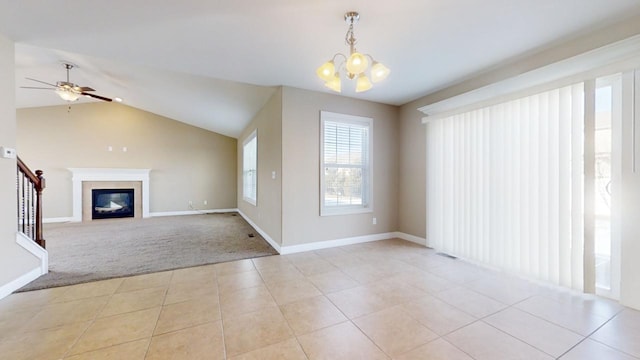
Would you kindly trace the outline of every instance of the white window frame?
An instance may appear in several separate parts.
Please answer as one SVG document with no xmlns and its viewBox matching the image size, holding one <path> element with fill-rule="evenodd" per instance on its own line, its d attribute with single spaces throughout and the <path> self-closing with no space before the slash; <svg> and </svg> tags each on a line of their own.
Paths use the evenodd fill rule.
<svg viewBox="0 0 640 360">
<path fill-rule="evenodd" d="M 258 147 L 257 128 L 243 141 L 242 179 L 243 183 L 242 189 L 243 193 L 243 200 L 257 207 L 258 181 L 257 179 L 258 171 Z M 248 147 L 246 146 L 255 140 L 255 154 L 253 154 L 254 164 L 247 164 L 248 160 L 247 155 Z M 247 165 L 253 165 L 253 179 L 249 178 L 247 171 L 252 169 L 247 168 Z M 248 193 L 248 188 L 253 186 L 253 194 Z"/>
<path fill-rule="evenodd" d="M 349 214 L 368 213 L 373 212 L 373 120 L 372 118 L 321 111 L 320 114 L 320 196 L 320 216 L 344 215 Z M 362 169 L 362 178 L 364 183 L 362 193 L 362 204 L 352 205 L 341 205 L 325 206 L 326 185 L 325 178 L 325 168 L 329 166 L 337 166 L 332 164 L 325 164 L 325 121 L 348 124 L 352 124 L 366 127 L 368 131 L 368 138 L 366 144 L 368 148 L 365 152 L 367 155 L 367 161 L 361 165 Z"/>
</svg>

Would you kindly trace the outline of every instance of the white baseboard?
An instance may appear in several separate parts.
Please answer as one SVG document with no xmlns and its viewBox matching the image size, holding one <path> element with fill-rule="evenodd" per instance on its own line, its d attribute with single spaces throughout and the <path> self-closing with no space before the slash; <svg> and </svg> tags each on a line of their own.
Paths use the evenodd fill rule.
<svg viewBox="0 0 640 360">
<path fill-rule="evenodd" d="M 39 267 L 32 270 L 16 279 L 0 287 L 0 299 L 2 299 L 14 292 L 15 290 L 19 289 L 34 280 L 41 276 L 41 270 Z"/>
<path fill-rule="evenodd" d="M 289 246 L 281 246 L 277 243 L 265 232 L 258 226 L 245 214 L 242 211 L 235 209 L 251 226 L 255 228 L 258 233 L 281 255 L 317 250 L 342 246 L 368 242 L 377 241 L 395 238 L 399 238 L 408 241 L 424 246 L 426 246 L 426 239 L 401 232 L 394 232 L 375 234 L 353 237 L 330 240 Z"/>
<path fill-rule="evenodd" d="M 282 249 L 280 245 L 275 241 L 265 232 L 252 221 L 248 216 L 238 209 L 234 210 L 239 213 L 245 221 L 251 225 L 269 244 L 280 254 L 282 254 Z"/>
<path fill-rule="evenodd" d="M 427 243 L 426 238 L 423 238 L 409 234 L 401 232 L 395 232 L 395 237 L 415 243 L 423 246 L 427 246 Z"/>
<path fill-rule="evenodd" d="M 54 218 L 43 218 L 43 223 L 56 223 L 71 222 L 75 220 L 71 217 L 58 217 Z"/>
<path fill-rule="evenodd" d="M 151 218 L 152 217 L 174 216 L 191 215 L 206 214 L 215 213 L 238 212 L 238 209 L 232 208 L 234 209 L 219 209 L 197 210 L 178 211 L 162 212 L 152 212 L 149 214 Z"/>
<path fill-rule="evenodd" d="M 0 287 L 0 300 L 13 292 L 48 272 L 48 252 L 37 244 L 31 239 L 19 231 L 16 235 L 16 243 L 32 254 L 40 260 L 40 266 L 37 267 L 8 283 Z"/>
<path fill-rule="evenodd" d="M 16 243 L 26 250 L 39 259 L 41 264 L 40 267 L 41 275 L 48 273 L 48 251 L 40 246 L 34 241 L 30 238 L 21 232 L 16 232 Z"/>
<path fill-rule="evenodd" d="M 281 248 L 280 255 L 289 254 L 308 251 L 317 250 L 336 247 L 361 243 L 383 240 L 390 239 L 395 237 L 395 233 L 391 232 L 389 233 L 384 233 L 337 239 L 310 243 L 297 245 L 285 246 Z"/>
</svg>

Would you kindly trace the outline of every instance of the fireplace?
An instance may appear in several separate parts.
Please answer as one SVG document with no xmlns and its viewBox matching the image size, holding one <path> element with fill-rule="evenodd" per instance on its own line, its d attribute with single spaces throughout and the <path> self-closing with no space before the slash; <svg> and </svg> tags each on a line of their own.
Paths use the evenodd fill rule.
<svg viewBox="0 0 640 360">
<path fill-rule="evenodd" d="M 134 189 L 120 188 L 114 189 L 92 189 L 92 205 L 91 207 L 92 219 L 119 218 L 134 217 L 135 213 L 134 194 Z"/>
<path fill-rule="evenodd" d="M 134 218 L 146 218 L 150 217 L 149 197 L 149 177 L 150 169 L 129 169 L 107 168 L 69 168 L 72 174 L 73 194 L 73 214 L 71 221 L 77 222 L 84 221 L 92 221 L 92 189 L 124 189 L 134 188 Z"/>
</svg>

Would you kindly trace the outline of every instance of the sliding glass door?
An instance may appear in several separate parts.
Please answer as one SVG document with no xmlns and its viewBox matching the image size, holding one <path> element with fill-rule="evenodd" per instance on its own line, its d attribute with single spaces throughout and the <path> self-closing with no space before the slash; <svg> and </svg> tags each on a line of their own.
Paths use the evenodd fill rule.
<svg viewBox="0 0 640 360">
<path fill-rule="evenodd" d="M 622 170 L 622 74 L 616 74 L 550 90 L 429 121 L 427 125 L 427 235 L 431 245 L 439 251 L 563 286 L 617 299 L 620 291 L 621 186 Z"/>
<path fill-rule="evenodd" d="M 596 79 L 595 100 L 594 152 L 594 212 L 593 216 L 594 222 L 595 276 L 596 294 L 616 299 L 619 297 L 620 270 L 620 197 L 621 157 L 621 74 Z"/>
</svg>

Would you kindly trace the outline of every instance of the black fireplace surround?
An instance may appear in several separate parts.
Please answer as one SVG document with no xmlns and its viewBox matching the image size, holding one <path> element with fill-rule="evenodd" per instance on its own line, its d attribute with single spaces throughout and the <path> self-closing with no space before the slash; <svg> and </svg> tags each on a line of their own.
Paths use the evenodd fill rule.
<svg viewBox="0 0 640 360">
<path fill-rule="evenodd" d="M 134 217 L 134 189 L 92 189 L 92 219 L 119 218 Z"/>
</svg>

